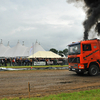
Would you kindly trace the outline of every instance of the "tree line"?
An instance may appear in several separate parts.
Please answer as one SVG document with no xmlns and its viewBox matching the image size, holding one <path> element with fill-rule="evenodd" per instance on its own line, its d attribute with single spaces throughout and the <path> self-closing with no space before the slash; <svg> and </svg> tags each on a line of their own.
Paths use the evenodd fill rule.
<svg viewBox="0 0 100 100">
<path fill-rule="evenodd" d="M 58 50 L 54 48 L 52 48 L 48 51 L 51 51 L 55 53 L 60 55 L 61 56 L 65 56 L 63 55 L 67 56 L 68 52 L 68 49 L 67 48 L 61 51 L 62 50 Z"/>
</svg>

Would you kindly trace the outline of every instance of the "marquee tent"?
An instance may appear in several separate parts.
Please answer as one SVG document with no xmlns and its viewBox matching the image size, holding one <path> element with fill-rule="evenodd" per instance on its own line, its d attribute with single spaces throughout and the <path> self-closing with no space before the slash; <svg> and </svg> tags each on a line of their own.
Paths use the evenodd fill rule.
<svg viewBox="0 0 100 100">
<path fill-rule="evenodd" d="M 39 51 L 45 51 L 40 44 L 36 41 L 36 43 L 31 47 L 33 47 L 32 50 L 32 54 L 31 55 Z M 31 49 L 30 48 L 30 50 L 31 50 Z"/>
<path fill-rule="evenodd" d="M 8 47 L 4 46 L 1 42 L 0 47 L 0 56 L 3 57 L 4 57 L 4 53 L 6 52 L 7 48 Z"/>
<path fill-rule="evenodd" d="M 9 45 L 9 41 L 8 44 L 5 51 L 6 52 L 2 51 L 4 52 L 3 57 L 5 57 L 5 55 L 11 48 Z"/>
<path fill-rule="evenodd" d="M 9 45 L 9 42 L 7 46 L 4 46 L 1 40 L 0 47 L 0 58 L 8 57 L 6 58 L 12 57 L 10 58 L 19 57 L 27 57 L 39 51 L 45 51 L 37 41 L 32 47 L 28 47 L 24 46 L 24 43 L 23 45 L 19 43 L 19 40 L 17 44 L 15 44 L 17 45 L 11 48 Z"/>
<path fill-rule="evenodd" d="M 23 45 L 22 45 L 18 42 L 16 46 L 8 50 L 5 54 L 6 57 L 23 57 L 24 55 L 23 54 L 28 47 L 26 47 Z M 28 55 L 27 54 L 27 56 L 28 56 Z"/>
<path fill-rule="evenodd" d="M 5 53 L 10 49 L 9 43 L 9 41 L 7 46 L 5 46 L 3 45 L 2 41 L 1 39 L 0 48 L 0 56 L 1 58 L 5 57 Z"/>
<path fill-rule="evenodd" d="M 29 58 L 63 58 L 61 56 L 50 51 L 39 51 L 34 54 L 28 57 Z"/>
<path fill-rule="evenodd" d="M 39 51 L 45 51 L 41 45 L 36 41 L 36 42 L 32 47 L 27 49 L 24 53 L 24 55 L 27 54 L 28 51 L 28 56 L 27 57 L 34 54 L 35 53 Z"/>
</svg>

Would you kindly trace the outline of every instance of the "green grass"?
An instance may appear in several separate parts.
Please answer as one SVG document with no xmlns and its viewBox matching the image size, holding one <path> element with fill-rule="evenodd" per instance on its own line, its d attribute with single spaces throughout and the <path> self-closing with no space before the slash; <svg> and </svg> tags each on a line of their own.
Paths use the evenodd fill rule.
<svg viewBox="0 0 100 100">
<path fill-rule="evenodd" d="M 100 100 L 100 89 L 94 89 L 96 90 L 83 91 L 71 93 L 63 93 L 56 95 L 52 95 L 43 97 L 39 97 L 29 98 L 31 99 L 27 98 L 22 98 L 18 99 L 20 98 L 6 99 L 0 99 L 3 100 Z"/>
<path fill-rule="evenodd" d="M 30 67 L 35 68 L 38 67 L 36 68 L 41 67 L 63 67 L 61 66 L 66 67 L 68 67 L 68 65 L 48 65 L 44 66 L 7 66 L 5 67 L 7 68 L 32 68 Z M 6 66 L 3 66 L 0 67 L 4 67 Z"/>
</svg>

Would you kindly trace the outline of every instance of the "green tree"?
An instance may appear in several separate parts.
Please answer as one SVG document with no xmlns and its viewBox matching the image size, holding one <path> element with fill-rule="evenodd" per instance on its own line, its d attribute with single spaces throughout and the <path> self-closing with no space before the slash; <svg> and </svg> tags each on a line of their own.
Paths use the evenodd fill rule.
<svg viewBox="0 0 100 100">
<path fill-rule="evenodd" d="M 68 49 L 67 48 L 63 50 L 63 54 L 66 56 L 68 52 Z"/>
<path fill-rule="evenodd" d="M 62 56 L 63 56 L 63 51 L 59 51 L 59 55 Z"/>
<path fill-rule="evenodd" d="M 58 54 L 58 50 L 57 50 L 53 48 L 52 48 L 48 51 L 51 51 L 57 54 Z"/>
</svg>

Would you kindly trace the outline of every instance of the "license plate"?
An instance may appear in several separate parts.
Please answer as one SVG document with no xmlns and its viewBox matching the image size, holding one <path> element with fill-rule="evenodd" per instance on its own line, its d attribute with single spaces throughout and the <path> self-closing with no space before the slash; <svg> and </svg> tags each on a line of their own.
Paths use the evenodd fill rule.
<svg viewBox="0 0 100 100">
<path fill-rule="evenodd" d="M 76 70 L 74 69 L 72 68 L 72 70 Z"/>
</svg>

